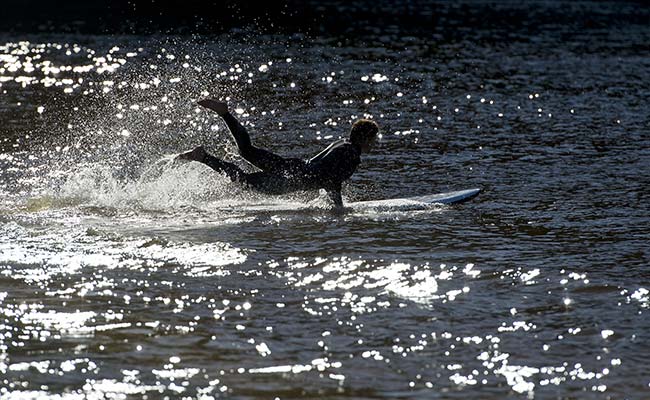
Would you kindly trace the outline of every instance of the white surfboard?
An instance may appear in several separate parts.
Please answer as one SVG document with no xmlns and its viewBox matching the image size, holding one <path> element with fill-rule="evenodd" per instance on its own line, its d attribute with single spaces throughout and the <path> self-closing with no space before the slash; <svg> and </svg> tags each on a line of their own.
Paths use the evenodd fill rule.
<svg viewBox="0 0 650 400">
<path fill-rule="evenodd" d="M 378 209 L 385 210 L 409 210 L 426 209 L 435 204 L 456 204 L 470 200 L 477 196 L 482 191 L 477 188 L 464 190 L 413 197 L 379 200 L 355 202 L 346 204 L 346 207 L 350 207 L 356 210 Z"/>
</svg>

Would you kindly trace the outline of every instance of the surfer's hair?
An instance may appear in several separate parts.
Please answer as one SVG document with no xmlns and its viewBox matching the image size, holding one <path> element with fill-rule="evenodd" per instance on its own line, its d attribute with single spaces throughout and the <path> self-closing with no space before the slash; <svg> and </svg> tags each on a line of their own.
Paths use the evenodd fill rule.
<svg viewBox="0 0 650 400">
<path fill-rule="evenodd" d="M 366 119 L 359 119 L 352 125 L 350 133 L 350 142 L 355 145 L 360 145 L 363 143 L 367 142 L 371 139 L 376 136 L 379 130 L 379 126 L 376 122 Z"/>
</svg>

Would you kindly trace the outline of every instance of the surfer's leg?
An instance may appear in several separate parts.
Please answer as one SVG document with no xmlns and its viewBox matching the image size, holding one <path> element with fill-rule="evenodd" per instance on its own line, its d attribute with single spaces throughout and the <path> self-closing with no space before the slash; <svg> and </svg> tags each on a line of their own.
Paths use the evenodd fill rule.
<svg viewBox="0 0 650 400">
<path fill-rule="evenodd" d="M 245 182 L 247 174 L 234 164 L 219 159 L 207 153 L 202 146 L 198 146 L 198 147 L 189 152 L 183 153 L 176 157 L 177 160 L 195 161 L 200 162 L 208 166 L 217 172 L 224 173 L 231 181 L 240 181 Z"/>
<path fill-rule="evenodd" d="M 254 146 L 247 131 L 232 114 L 226 113 L 221 116 L 228 127 L 236 142 L 240 153 L 243 158 L 255 166 L 265 171 L 274 172 L 279 172 L 287 170 L 287 159 L 264 149 Z"/>
<path fill-rule="evenodd" d="M 246 182 L 246 178 L 247 174 L 240 168 L 234 164 L 221 160 L 207 153 L 205 157 L 201 162 L 218 172 L 223 173 L 232 181 Z"/>
</svg>

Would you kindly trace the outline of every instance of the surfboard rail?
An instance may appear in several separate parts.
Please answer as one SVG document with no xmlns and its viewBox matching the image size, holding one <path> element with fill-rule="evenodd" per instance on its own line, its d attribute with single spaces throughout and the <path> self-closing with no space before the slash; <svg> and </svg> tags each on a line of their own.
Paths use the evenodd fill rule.
<svg viewBox="0 0 650 400">
<path fill-rule="evenodd" d="M 347 205 L 353 208 L 378 208 L 376 207 L 388 208 L 393 207 L 398 208 L 403 207 L 416 208 L 420 207 L 425 208 L 430 205 L 437 204 L 459 204 L 471 200 L 481 193 L 481 188 L 472 188 L 463 190 L 425 195 L 391 199 L 354 202 Z"/>
<path fill-rule="evenodd" d="M 443 193 L 428 195 L 411 197 L 411 199 L 427 203 L 434 204 L 434 203 L 441 204 L 457 204 L 468 201 L 474 198 L 480 194 L 481 190 L 480 188 L 471 188 L 473 189 L 468 189 L 457 191 Z"/>
</svg>

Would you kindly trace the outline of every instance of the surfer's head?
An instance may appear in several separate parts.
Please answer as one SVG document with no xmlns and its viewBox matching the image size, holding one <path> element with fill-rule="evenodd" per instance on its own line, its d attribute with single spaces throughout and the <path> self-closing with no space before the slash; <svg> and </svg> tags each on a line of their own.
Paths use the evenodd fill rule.
<svg viewBox="0 0 650 400">
<path fill-rule="evenodd" d="M 350 133 L 350 142 L 361 149 L 361 151 L 365 153 L 370 151 L 374 145 L 376 140 L 379 127 L 376 122 L 366 119 L 359 119 L 352 125 Z"/>
</svg>

